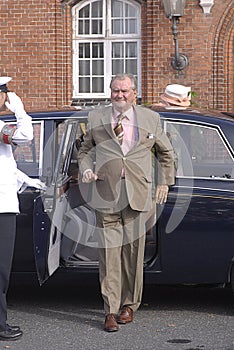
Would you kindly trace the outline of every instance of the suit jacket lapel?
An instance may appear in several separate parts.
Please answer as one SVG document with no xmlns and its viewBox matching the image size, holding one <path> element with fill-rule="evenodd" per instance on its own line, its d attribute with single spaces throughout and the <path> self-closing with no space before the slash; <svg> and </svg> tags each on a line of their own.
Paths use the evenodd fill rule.
<svg viewBox="0 0 234 350">
<path fill-rule="evenodd" d="M 112 108 L 109 108 L 107 107 L 103 114 L 103 115 L 101 119 L 102 124 L 103 122 L 103 126 L 111 137 L 114 138 L 115 138 L 115 136 L 112 126 Z"/>
<path fill-rule="evenodd" d="M 138 131 L 138 140 L 134 147 L 133 146 L 133 150 L 139 143 L 143 136 L 143 131 L 145 128 L 145 121 L 143 117 L 142 116 L 142 110 L 140 109 L 136 106 L 135 108 L 136 116 L 136 120 L 137 126 L 136 124 Z"/>
<path fill-rule="evenodd" d="M 135 110 L 136 112 L 136 117 L 138 129 L 139 138 L 138 141 L 140 140 L 145 133 L 146 129 L 147 131 L 146 119 L 144 117 L 143 112 L 143 108 L 140 108 L 136 106 Z"/>
</svg>

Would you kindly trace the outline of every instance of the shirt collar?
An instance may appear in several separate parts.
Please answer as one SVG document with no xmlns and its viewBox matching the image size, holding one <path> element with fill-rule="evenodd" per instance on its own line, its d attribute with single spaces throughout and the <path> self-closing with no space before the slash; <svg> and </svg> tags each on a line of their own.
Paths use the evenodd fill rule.
<svg viewBox="0 0 234 350">
<path fill-rule="evenodd" d="M 127 118 L 128 120 L 132 120 L 134 117 L 134 109 L 132 106 L 131 108 L 124 112 L 123 113 Z M 120 115 L 120 112 L 118 111 L 114 108 L 113 111 L 113 116 L 115 120 L 117 120 L 119 115 Z"/>
</svg>

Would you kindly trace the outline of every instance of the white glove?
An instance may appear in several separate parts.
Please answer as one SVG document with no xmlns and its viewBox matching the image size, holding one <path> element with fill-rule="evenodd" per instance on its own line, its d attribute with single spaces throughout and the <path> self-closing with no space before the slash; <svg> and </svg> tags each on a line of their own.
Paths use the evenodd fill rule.
<svg viewBox="0 0 234 350">
<path fill-rule="evenodd" d="M 37 189 L 41 190 L 46 191 L 47 188 L 45 184 L 38 179 L 31 178 L 29 177 L 24 173 L 17 169 L 17 178 L 18 192 L 19 194 L 23 192 L 28 186 L 37 188 Z"/>
<path fill-rule="evenodd" d="M 25 115 L 26 113 L 24 109 L 24 106 L 19 96 L 18 96 L 13 92 L 8 92 L 7 94 L 9 101 L 10 102 L 6 101 L 5 104 L 8 109 L 14 113 L 15 113 L 16 117 L 20 117 Z"/>
<path fill-rule="evenodd" d="M 42 190 L 46 190 L 46 186 L 45 183 L 44 183 L 39 179 L 35 179 L 28 177 L 26 181 L 25 182 L 28 186 L 37 188 L 38 189 Z"/>
</svg>

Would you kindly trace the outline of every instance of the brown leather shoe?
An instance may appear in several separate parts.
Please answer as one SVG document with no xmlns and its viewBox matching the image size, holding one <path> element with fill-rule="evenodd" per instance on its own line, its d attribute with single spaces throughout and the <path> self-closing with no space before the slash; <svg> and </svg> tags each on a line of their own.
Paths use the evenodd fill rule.
<svg viewBox="0 0 234 350">
<path fill-rule="evenodd" d="M 133 321 L 133 311 L 130 307 L 126 306 L 124 306 L 118 318 L 118 321 L 117 322 L 121 324 L 125 324 Z"/>
<path fill-rule="evenodd" d="M 119 327 L 116 320 L 116 315 L 114 314 L 107 314 L 105 319 L 104 330 L 107 332 L 114 332 L 119 330 Z"/>
</svg>

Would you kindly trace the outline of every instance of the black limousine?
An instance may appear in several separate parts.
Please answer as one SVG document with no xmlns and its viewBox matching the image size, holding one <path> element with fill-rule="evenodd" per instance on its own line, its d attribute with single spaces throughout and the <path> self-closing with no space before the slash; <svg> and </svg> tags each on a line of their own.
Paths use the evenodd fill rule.
<svg viewBox="0 0 234 350">
<path fill-rule="evenodd" d="M 234 128 L 234 118 L 231 114 L 196 110 L 191 109 L 182 110 L 158 110 L 161 116 L 162 124 L 174 147 L 176 175 L 175 185 L 170 188 L 168 200 L 165 206 L 157 208 L 157 216 L 153 210 L 147 222 L 145 257 L 145 284 L 214 284 L 234 287 Z M 19 169 L 27 173 L 30 177 L 39 178 L 46 183 L 46 190 L 40 191 L 29 187 L 19 196 L 21 213 L 17 216 L 17 234 L 13 268 L 13 274 L 37 274 L 40 285 L 57 270 L 56 275 L 66 272 L 67 276 L 74 271 L 79 274 L 98 274 L 98 249 L 95 234 L 95 211 L 89 206 L 90 188 L 79 180 L 77 159 L 76 155 L 86 126 L 88 110 L 63 110 L 37 113 L 31 113 L 34 129 L 34 139 L 27 147 L 15 148 L 14 153 Z M 10 123 L 15 122 L 12 115 L 0 117 Z"/>
</svg>

